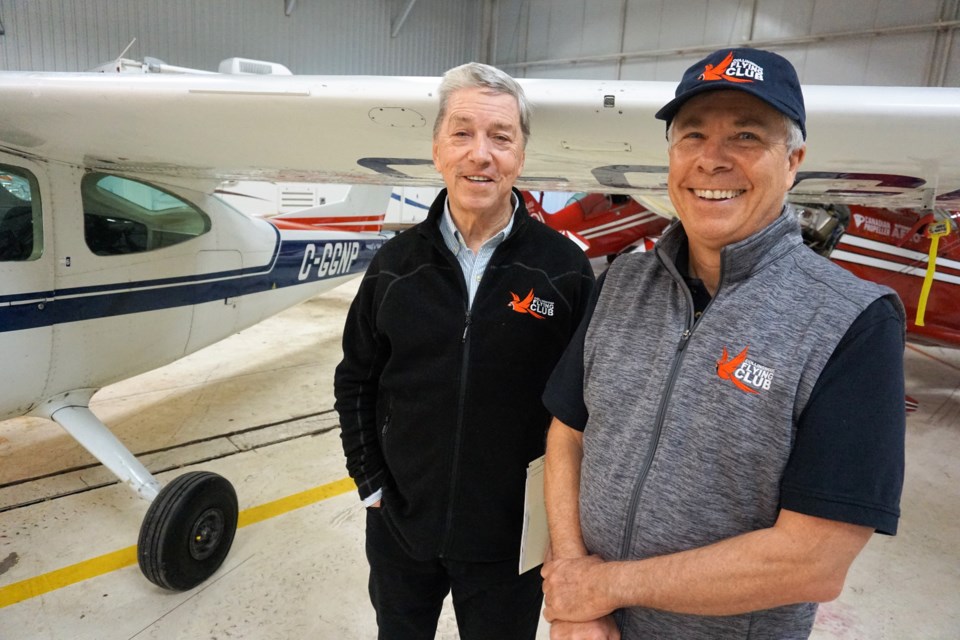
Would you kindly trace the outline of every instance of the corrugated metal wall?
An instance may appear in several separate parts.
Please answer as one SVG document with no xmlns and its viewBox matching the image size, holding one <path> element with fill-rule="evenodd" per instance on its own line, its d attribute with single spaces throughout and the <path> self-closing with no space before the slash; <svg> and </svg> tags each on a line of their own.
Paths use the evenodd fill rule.
<svg viewBox="0 0 960 640">
<path fill-rule="evenodd" d="M 953 42 L 959 16 L 957 0 L 500 0 L 496 8 L 494 62 L 517 76 L 677 81 L 684 69 L 706 53 L 698 49 L 707 45 L 707 51 L 729 45 L 753 41 L 782 54 L 795 63 L 803 83 L 864 85 L 953 86 L 960 84 L 960 42 Z M 699 50 L 687 54 L 683 48 Z"/>
<path fill-rule="evenodd" d="M 0 0 L 0 18 L 6 33 L 0 37 L 0 70 L 84 70 L 116 58 L 135 37 L 127 58 L 155 57 L 173 65 L 214 70 L 222 59 L 237 56 L 280 62 L 298 74 L 440 75 L 447 68 L 472 59 L 490 61 L 520 77 L 676 80 L 687 66 L 702 55 L 702 50 L 750 41 L 781 52 L 795 63 L 804 83 L 960 86 L 960 42 L 953 43 L 960 20 L 959 0 L 295 0 Z M 393 26 L 407 8 L 411 9 L 396 37 L 392 37 Z M 284 15 L 286 3 L 294 4 L 290 17 Z"/>
<path fill-rule="evenodd" d="M 408 6 L 408 0 L 298 0 L 289 17 L 285 15 L 285 0 L 0 0 L 0 17 L 5 33 L 0 38 L 0 70 L 35 70 L 82 71 L 115 59 L 135 37 L 136 42 L 125 57 L 141 60 L 148 55 L 178 66 L 214 70 L 222 59 L 238 56 L 281 63 L 297 74 L 439 75 L 447 68 L 479 57 L 482 3 L 475 0 L 416 0 L 396 37 L 391 37 L 391 26 Z"/>
</svg>

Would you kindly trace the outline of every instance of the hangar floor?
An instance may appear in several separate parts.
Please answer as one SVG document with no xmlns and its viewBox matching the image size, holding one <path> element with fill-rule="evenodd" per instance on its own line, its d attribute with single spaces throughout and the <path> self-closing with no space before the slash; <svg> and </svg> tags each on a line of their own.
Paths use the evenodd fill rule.
<svg viewBox="0 0 960 640">
<path fill-rule="evenodd" d="M 346 285 L 167 367 L 105 388 L 94 398 L 93 409 L 133 452 L 153 452 L 140 456 L 151 469 L 182 468 L 158 474 L 164 482 L 190 468 L 203 468 L 230 478 L 239 494 L 242 526 L 224 566 L 206 583 L 186 593 L 168 593 L 148 583 L 139 573 L 132 548 L 147 504 L 118 483 L 54 423 L 22 418 L 0 424 L 0 638 L 25 640 L 54 639 L 286 638 L 359 639 L 376 637 L 373 615 L 367 600 L 362 511 L 345 476 L 332 397 L 332 370 L 339 357 L 339 330 L 356 285 Z M 960 351 L 910 347 L 906 355 L 908 389 L 921 405 L 908 419 L 908 474 L 899 536 L 875 536 L 855 564 L 839 600 L 821 607 L 813 639 L 960 639 Z M 452 610 L 446 607 L 437 638 L 457 638 Z M 549 636 L 544 622 L 539 637 Z"/>
</svg>

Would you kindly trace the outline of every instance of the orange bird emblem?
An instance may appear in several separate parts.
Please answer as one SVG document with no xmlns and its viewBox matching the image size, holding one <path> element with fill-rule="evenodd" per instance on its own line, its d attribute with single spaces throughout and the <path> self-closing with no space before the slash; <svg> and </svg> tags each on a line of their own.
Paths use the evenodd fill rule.
<svg viewBox="0 0 960 640">
<path fill-rule="evenodd" d="M 747 357 L 749 346 L 745 347 L 738 355 L 731 359 L 730 358 L 726 347 L 724 345 L 721 358 L 716 364 L 717 370 L 717 375 L 722 379 L 729 380 L 737 387 L 743 391 L 749 393 L 758 393 L 758 391 L 745 385 L 735 377 L 734 373 Z"/>
<path fill-rule="evenodd" d="M 535 295 L 532 288 L 522 301 L 517 294 L 510 292 L 513 300 L 508 303 L 508 307 L 519 313 L 529 314 L 534 317 L 540 319 L 545 317 L 533 311 L 529 308 Z"/>
<path fill-rule="evenodd" d="M 751 79 L 734 77 L 726 75 L 726 71 L 733 59 L 733 52 L 731 51 L 718 65 L 706 64 L 704 72 L 700 75 L 698 79 L 703 80 L 725 80 L 740 83 L 748 83 L 753 82 Z"/>
</svg>

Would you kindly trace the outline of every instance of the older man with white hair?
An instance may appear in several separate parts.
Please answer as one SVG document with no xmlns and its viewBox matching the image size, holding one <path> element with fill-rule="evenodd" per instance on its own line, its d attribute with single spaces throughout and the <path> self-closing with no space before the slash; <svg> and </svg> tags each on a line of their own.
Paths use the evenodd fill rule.
<svg viewBox="0 0 960 640">
<path fill-rule="evenodd" d="M 486 65 L 472 63 L 447 71 L 440 86 L 440 107 L 433 134 L 433 160 L 445 183 L 424 222 L 385 243 L 372 262 L 348 314 L 343 337 L 344 358 L 336 370 L 335 389 L 347 467 L 367 508 L 367 556 L 370 566 L 369 588 L 382 639 L 434 638 L 443 599 L 450 592 L 463 640 L 534 639 L 542 605 L 541 578 L 535 569 L 518 576 L 526 464 L 543 454 L 550 417 L 540 399 L 546 380 L 583 317 L 593 285 L 592 269 L 582 251 L 572 242 L 530 217 L 514 184 L 522 170 L 531 117 L 521 86 L 506 74 Z"/>
</svg>

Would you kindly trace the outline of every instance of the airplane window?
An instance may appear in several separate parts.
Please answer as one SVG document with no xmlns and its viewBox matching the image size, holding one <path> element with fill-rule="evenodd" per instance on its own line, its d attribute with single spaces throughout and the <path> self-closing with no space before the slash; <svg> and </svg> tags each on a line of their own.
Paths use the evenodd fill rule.
<svg viewBox="0 0 960 640">
<path fill-rule="evenodd" d="M 26 261 L 38 259 L 42 254 L 43 245 L 41 209 L 38 184 L 34 175 L 23 168 L 0 165 L 0 261 Z"/>
<path fill-rule="evenodd" d="M 581 200 L 589 194 L 585 192 L 577 192 L 570 197 L 567 202 L 565 206 L 569 206 Z"/>
<path fill-rule="evenodd" d="M 84 215 L 85 238 L 88 246 L 95 254 L 104 256 L 129 254 L 155 250 L 185 242 L 210 230 L 210 218 L 192 204 L 161 188 L 142 181 L 100 173 L 89 173 L 82 180 L 81 187 Z"/>
</svg>

